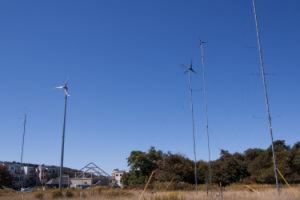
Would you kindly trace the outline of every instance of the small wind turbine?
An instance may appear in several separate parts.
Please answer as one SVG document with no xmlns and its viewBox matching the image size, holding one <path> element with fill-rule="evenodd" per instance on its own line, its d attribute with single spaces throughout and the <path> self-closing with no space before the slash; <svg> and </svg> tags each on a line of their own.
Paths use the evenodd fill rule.
<svg viewBox="0 0 300 200">
<path fill-rule="evenodd" d="M 205 122 L 205 126 L 207 139 L 208 157 L 208 177 L 209 189 L 207 186 L 207 193 L 208 195 L 208 191 L 211 189 L 212 183 L 212 174 L 211 161 L 211 157 L 210 138 L 209 130 L 208 117 L 208 105 L 207 94 L 206 79 L 206 75 L 205 70 L 206 68 L 204 56 L 204 47 L 203 45 L 207 42 L 200 40 L 199 43 L 200 52 L 202 69 L 202 75 L 203 97 L 204 104 Z"/>
<path fill-rule="evenodd" d="M 58 89 L 63 89 L 65 94 L 65 96 L 70 96 L 68 92 L 68 81 L 66 81 L 64 85 L 56 87 Z"/>
<path fill-rule="evenodd" d="M 64 144 L 65 134 L 66 122 L 67 106 L 67 101 L 69 96 L 70 96 L 68 92 L 69 88 L 68 87 L 68 81 L 66 81 L 64 85 L 56 87 L 58 89 L 63 89 L 64 91 L 65 102 L 64 109 L 64 119 L 63 123 L 62 138 L 61 155 L 60 171 L 59 184 L 59 189 L 62 189 L 62 183 L 63 169 L 64 153 Z"/>
<path fill-rule="evenodd" d="M 189 75 L 189 83 L 190 101 L 190 105 L 192 116 L 192 129 L 193 143 L 194 161 L 194 169 L 195 183 L 195 187 L 196 191 L 198 190 L 197 175 L 197 159 L 196 150 L 195 127 L 195 118 L 194 113 L 193 98 L 192 81 L 191 77 L 193 76 L 191 75 L 196 73 L 196 72 L 193 67 L 193 65 L 192 60 L 190 64 L 183 65 L 184 68 L 185 66 L 185 71 L 184 73 Z"/>
</svg>

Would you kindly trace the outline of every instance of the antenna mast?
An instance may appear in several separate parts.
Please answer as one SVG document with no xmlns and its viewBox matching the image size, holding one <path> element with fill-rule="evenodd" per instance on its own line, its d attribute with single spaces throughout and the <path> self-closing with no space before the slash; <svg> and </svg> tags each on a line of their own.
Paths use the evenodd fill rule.
<svg viewBox="0 0 300 200">
<path fill-rule="evenodd" d="M 207 139 L 208 157 L 208 173 L 209 171 L 208 180 L 209 186 L 211 187 L 212 182 L 212 178 L 211 159 L 211 153 L 210 142 L 210 138 L 208 122 L 208 105 L 206 85 L 206 80 L 205 67 L 206 69 L 204 58 L 204 48 L 203 44 L 206 43 L 201 40 L 200 41 L 199 43 L 201 60 L 202 70 L 202 78 L 203 94 L 204 106 L 205 122 L 205 126 Z M 209 187 L 208 190 L 210 189 Z"/>
<path fill-rule="evenodd" d="M 276 188 L 278 193 L 280 192 L 279 189 L 279 185 L 277 171 L 277 165 L 276 156 L 274 148 L 273 130 L 272 127 L 272 120 L 269 103 L 269 99 L 268 95 L 267 84 L 265 74 L 264 64 L 263 55 L 263 51 L 261 46 L 260 35 L 258 20 L 256 12 L 256 5 L 255 0 L 252 0 L 253 8 L 254 20 L 255 18 L 256 32 L 257 44 L 258 48 L 260 65 L 261 76 L 264 90 L 265 102 L 267 113 L 269 129 L 270 138 L 271 138 L 272 155 L 274 167 L 274 173 L 276 184 Z"/>
</svg>

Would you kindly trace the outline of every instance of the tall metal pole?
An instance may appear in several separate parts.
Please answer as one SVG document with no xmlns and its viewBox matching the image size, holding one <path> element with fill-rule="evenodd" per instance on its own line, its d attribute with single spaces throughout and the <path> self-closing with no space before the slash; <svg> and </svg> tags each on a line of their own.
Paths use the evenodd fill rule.
<svg viewBox="0 0 300 200">
<path fill-rule="evenodd" d="M 197 192 L 198 188 L 197 173 L 197 164 L 196 147 L 195 130 L 195 117 L 194 112 L 193 97 L 192 82 L 191 78 L 191 74 L 194 72 L 192 68 L 192 62 L 191 64 L 187 70 L 187 71 L 189 75 L 189 83 L 190 101 L 190 105 L 192 117 L 192 130 L 193 144 L 194 162 L 194 167 L 195 189 Z"/>
<path fill-rule="evenodd" d="M 204 48 L 203 46 L 204 42 L 200 40 L 200 44 L 199 45 L 201 53 L 200 56 L 201 56 L 202 74 L 202 78 L 203 94 L 204 106 L 205 122 L 205 126 L 207 139 L 208 157 L 208 173 L 209 171 L 208 180 L 209 178 L 208 182 L 210 187 L 207 189 L 209 190 L 211 186 L 212 182 L 212 178 L 211 159 L 211 153 L 210 142 L 210 138 L 208 122 L 208 105 L 206 85 L 206 78 L 205 67 L 206 69 L 204 58 Z"/>
<path fill-rule="evenodd" d="M 65 132 L 66 122 L 67 108 L 67 104 L 68 96 L 69 95 L 65 94 L 65 98 L 64 113 L 63 129 L 62 132 L 62 138 L 61 155 L 60 171 L 59 184 L 59 189 L 62 189 L 62 185 L 63 169 L 64 153 L 64 148 Z"/>
<path fill-rule="evenodd" d="M 264 90 L 265 102 L 267 113 L 268 122 L 269 128 L 269 132 L 271 140 L 272 154 L 273 163 L 274 167 L 274 173 L 276 184 L 276 188 L 279 194 L 279 191 L 280 193 L 279 186 L 277 171 L 277 165 L 276 156 L 274 148 L 273 130 L 272 127 L 272 120 L 269 103 L 269 99 L 268 95 L 267 84 L 265 74 L 264 64 L 263 55 L 263 51 L 261 45 L 260 36 L 259 25 L 257 16 L 256 11 L 256 5 L 255 0 L 252 0 L 253 8 L 253 12 L 255 21 L 256 29 L 256 35 L 258 48 L 260 65 L 261 76 Z"/>
<path fill-rule="evenodd" d="M 21 153 L 21 157 L 20 162 L 21 160 L 20 166 L 21 170 L 20 168 L 20 173 L 19 182 L 21 189 L 23 184 L 23 181 L 21 181 L 21 175 L 23 164 L 23 159 L 24 147 L 25 139 L 26 129 L 27 119 L 27 115 L 26 113 L 24 117 L 23 130 L 22 138 Z"/>
</svg>

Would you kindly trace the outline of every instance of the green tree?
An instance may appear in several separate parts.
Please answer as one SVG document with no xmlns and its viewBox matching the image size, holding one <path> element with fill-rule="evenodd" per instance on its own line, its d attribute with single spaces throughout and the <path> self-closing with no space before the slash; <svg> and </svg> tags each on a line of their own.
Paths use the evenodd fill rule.
<svg viewBox="0 0 300 200">
<path fill-rule="evenodd" d="M 8 168 L 4 166 L 0 166 L 0 187 L 6 186 L 4 187 L 10 187 L 12 186 L 12 182 L 13 178 L 7 169 Z"/>
<path fill-rule="evenodd" d="M 296 142 L 293 147 L 290 149 L 287 160 L 288 166 L 288 170 L 289 168 L 288 174 L 286 174 L 286 179 L 287 179 L 289 183 L 300 183 L 300 142 Z"/>
<path fill-rule="evenodd" d="M 168 154 L 164 155 L 163 159 L 159 162 L 159 167 L 155 176 L 157 180 L 162 182 L 169 181 L 173 180 L 175 182 L 179 182 L 194 183 L 194 179 L 193 162 L 189 159 L 182 155 L 178 154 L 173 154 L 169 152 Z"/>
<path fill-rule="evenodd" d="M 250 175 L 249 174 L 245 165 L 244 164 L 243 159 L 244 159 L 243 155 L 237 153 L 232 155 L 228 151 L 222 150 L 221 151 L 221 155 L 220 159 L 212 163 L 213 171 L 213 178 L 214 182 L 219 183 L 220 183 L 224 186 L 233 183 L 241 181 L 246 177 Z"/>
<path fill-rule="evenodd" d="M 147 151 L 149 152 L 136 151 L 132 151 L 127 159 L 128 165 L 130 167 L 130 171 L 123 176 L 121 182 L 125 185 L 138 185 L 145 184 L 145 183 L 148 179 L 151 173 L 158 168 L 158 163 L 161 159 L 162 161 L 163 154 L 161 151 L 157 151 L 154 147 L 152 147 Z"/>
<path fill-rule="evenodd" d="M 208 183 L 209 179 L 209 176 L 208 163 L 204 161 L 200 161 L 197 163 L 198 169 L 197 173 L 198 175 L 198 183 L 201 184 Z"/>
</svg>

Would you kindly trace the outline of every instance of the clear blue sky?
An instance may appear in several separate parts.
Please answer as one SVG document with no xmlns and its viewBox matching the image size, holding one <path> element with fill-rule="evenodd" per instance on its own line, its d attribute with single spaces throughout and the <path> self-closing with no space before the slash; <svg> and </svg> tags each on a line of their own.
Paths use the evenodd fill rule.
<svg viewBox="0 0 300 200">
<path fill-rule="evenodd" d="M 113 168 L 127 169 L 126 159 L 132 150 L 147 150 L 151 146 L 167 151 L 184 154 L 192 158 L 192 144 L 191 117 L 189 106 L 187 79 L 179 65 L 194 60 L 196 69 L 200 73 L 200 59 L 196 41 L 200 38 L 208 42 L 206 46 L 207 82 L 212 153 L 213 160 L 219 157 L 219 149 L 225 149 L 231 152 L 240 151 L 253 147 L 265 148 L 270 145 L 259 68 L 251 0 L 238 1 L 234 0 L 171 0 L 153 0 L 65 1 L 20 1 L 6 0 L 0 2 L 0 139 L 0 160 L 19 161 L 22 130 L 23 113 L 28 112 L 28 126 L 25 144 L 24 162 L 41 163 L 59 165 L 63 111 L 63 93 L 53 88 L 70 78 L 70 92 L 65 151 L 65 166 L 79 168 L 92 161 L 110 173 Z M 260 21 L 272 113 L 274 120 L 274 137 L 292 144 L 300 140 L 300 59 L 299 55 L 300 33 L 300 2 L 296 0 L 283 1 L 277 0 L 258 0 L 257 10 Z M 207 160 L 207 152 L 201 92 L 201 77 L 199 73 L 194 77 L 196 120 L 197 152 L 199 159 Z"/>
</svg>

